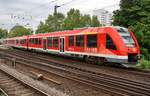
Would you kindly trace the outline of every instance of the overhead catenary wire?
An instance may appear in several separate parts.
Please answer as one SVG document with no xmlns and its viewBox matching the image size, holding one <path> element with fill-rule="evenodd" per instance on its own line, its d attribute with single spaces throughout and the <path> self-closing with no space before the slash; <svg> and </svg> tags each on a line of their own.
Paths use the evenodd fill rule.
<svg viewBox="0 0 150 96">
<path fill-rule="evenodd" d="M 60 7 L 65 6 L 77 0 L 71 0 L 71 1 L 63 3 L 64 4 L 58 4 L 56 5 Z M 40 13 L 42 13 L 41 11 Z M 58 1 L 59 0 L 57 0 L 57 1 Z"/>
<path fill-rule="evenodd" d="M 31 14 L 34 11 L 34 9 L 41 8 L 43 6 L 49 3 L 53 3 L 59 1 L 59 0 L 54 0 L 47 3 L 45 3 L 37 7 L 32 8 L 30 10 L 24 12 L 24 15 L 25 13 Z M 7 15 L 10 15 L 11 19 L 15 18 L 14 19 L 21 19 L 22 18 L 22 20 L 26 18 L 24 16 L 17 16 L 16 14 L 12 14 L 12 13 L 7 13 Z M 64 6 L 69 4 L 77 0 L 71 0 L 72 1 L 67 2 L 60 5 L 59 6 Z M 39 14 L 36 14 L 36 16 L 30 15 L 28 17 L 30 17 L 30 19 L 33 19 L 33 17 L 39 17 L 40 14 L 41 14 L 42 12 L 39 13 Z M 22 12 L 20 15 L 23 14 Z M 27 16 L 27 15 L 26 16 Z"/>
<path fill-rule="evenodd" d="M 43 13 L 42 15 L 41 13 L 45 12 L 46 14 L 50 11 L 41 11 L 40 13 L 36 14 L 31 15 L 33 14 L 31 13 L 35 13 L 37 9 L 38 10 L 40 8 L 45 6 L 45 5 L 49 3 L 50 4 L 52 4 L 60 0 L 55 0 L 48 2 L 40 5 L 40 6 L 32 8 L 28 11 L 25 11 L 24 14 L 26 15 L 22 16 L 22 19 L 21 21 L 21 18 L 17 20 L 21 22 L 19 23 L 23 23 L 23 20 L 24 20 L 26 19 L 23 19 L 24 17 L 24 16 L 28 18 L 29 16 L 30 22 L 29 20 L 30 23 L 28 25 L 31 23 L 32 23 L 33 20 L 33 22 L 37 21 L 35 22 L 41 21 L 36 18 L 38 17 L 42 18 L 46 18 Z M 57 4 L 58 6 L 63 7 L 73 3 L 73 5 L 75 1 L 79 1 L 77 0 L 70 0 L 70 1 L 62 3 L 63 4 Z M 111 5 L 107 6 L 104 7 L 99 9 L 103 9 L 108 8 L 113 6 Z M 92 11 L 97 9 L 89 9 L 91 10 L 85 11 L 84 12 L 88 13 L 88 11 Z M 51 12 L 53 12 L 52 9 Z M 55 5 L 50 5 L 53 6 Z M 36 10 L 34 10 L 35 8 Z M 20 15 L 21 17 L 21 14 Z M 28 24 L 28 21 L 27 22 Z"/>
<path fill-rule="evenodd" d="M 32 9 L 35 9 L 40 8 L 47 4 L 54 3 L 60 0 L 54 0 L 49 2 L 48 2 L 41 5 L 37 7 L 31 8 L 29 12 L 30 12 L 35 11 Z M 31 11 L 31 10 L 32 10 L 33 11 Z"/>
<path fill-rule="evenodd" d="M 71 0 L 71 1 L 64 3 L 58 6 L 61 6 L 59 7 L 67 5 L 77 0 Z"/>
<path fill-rule="evenodd" d="M 75 1 L 78 1 L 76 0 L 71 0 L 71 1 L 63 3 L 64 4 L 58 4 L 56 5 L 60 7 L 65 6 Z M 33 17 L 39 17 L 42 12 L 38 13 L 40 14 L 35 14 L 37 15 Z"/>
<path fill-rule="evenodd" d="M 34 8 L 35 9 L 40 8 L 49 3 L 53 3 L 58 1 L 60 0 L 53 0 L 53 1 L 45 3 L 37 7 L 31 8 L 30 10 L 23 12 L 26 13 L 30 13 L 30 14 L 34 11 L 35 12 Z M 31 15 L 31 17 L 32 17 L 32 16 Z"/>
<path fill-rule="evenodd" d="M 40 5 L 36 7 L 34 7 L 24 12 L 31 12 L 36 11 L 34 9 L 40 8 L 47 4 L 52 3 L 59 1 L 60 0 L 55 0 L 48 2 Z M 5 13 L 2 13 L 8 15 L 12 14 L 12 12 L 7 12 L 7 14 L 5 9 L 4 11 L 2 10 L 0 10 L 1 13 L 0 14 L 3 12 L 5 12 Z M 9 10 L 11 10 L 10 8 Z"/>
<path fill-rule="evenodd" d="M 20 16 L 23 15 L 23 13 L 21 13 L 19 17 L 19 15 L 12 13 L 8 13 L 8 12 L 4 15 L 10 15 L 10 19 L 17 19 L 20 20 L 18 19 L 23 20 L 27 20 L 25 19 L 27 15 L 28 19 L 33 20 L 33 16 L 32 15 L 28 15 L 25 13 L 27 13 L 31 14 L 34 10 L 35 9 L 40 8 L 45 5 L 49 3 L 53 3 L 58 1 L 60 0 L 54 0 L 49 2 L 48 2 L 41 5 L 37 7 L 32 8 L 29 10 L 24 12 L 24 15 L 25 16 Z M 3 25 L 1 26 L 7 25 L 9 25 L 5 23 L 4 25 L 4 23 L 0 25 Z M 11 25 L 13 25 L 12 23 Z M 2 10 L 1 9 L 1 11 L 2 11 Z M 16 24 L 16 23 L 15 22 L 15 24 Z M 29 23 L 28 24 L 29 26 Z M 25 25 L 26 25 L 26 24 L 25 23 Z"/>
</svg>

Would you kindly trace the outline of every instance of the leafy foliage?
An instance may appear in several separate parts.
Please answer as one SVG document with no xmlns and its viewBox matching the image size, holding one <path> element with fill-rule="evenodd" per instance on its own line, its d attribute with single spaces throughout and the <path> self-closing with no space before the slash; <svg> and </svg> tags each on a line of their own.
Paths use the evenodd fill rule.
<svg viewBox="0 0 150 96">
<path fill-rule="evenodd" d="M 63 25 L 65 30 L 67 30 L 70 29 L 68 30 L 75 28 L 80 28 L 81 26 L 81 15 L 79 10 L 71 9 L 67 14 L 67 16 L 64 21 L 64 24 Z"/>
<path fill-rule="evenodd" d="M 143 59 L 143 61 L 142 59 L 140 65 L 139 63 L 137 67 L 139 68 L 146 69 L 150 69 L 150 61 L 146 60 Z"/>
<path fill-rule="evenodd" d="M 82 25 L 79 27 L 90 27 L 92 22 L 91 19 L 90 15 L 83 15 L 81 18 L 80 24 Z"/>
<path fill-rule="evenodd" d="M 39 26 L 38 24 L 38 29 L 36 30 L 36 34 L 39 33 L 44 33 L 48 31 L 49 30 L 45 30 L 48 29 L 46 25 L 41 21 L 40 22 Z"/>
<path fill-rule="evenodd" d="M 64 27 L 64 29 L 67 30 L 71 30 L 75 28 L 90 27 L 95 27 L 100 26 L 100 22 L 98 20 L 97 16 L 93 16 L 91 19 L 90 15 L 82 15 L 79 10 L 71 9 L 67 14 L 67 16 L 64 21 L 64 25 L 63 23 Z"/>
<path fill-rule="evenodd" d="M 9 37 L 13 37 L 26 35 L 30 35 L 34 32 L 30 29 L 28 29 L 22 26 L 18 25 L 17 25 L 13 27 L 10 31 L 8 35 Z"/>
<path fill-rule="evenodd" d="M 100 26 L 100 24 L 97 17 L 95 16 L 94 15 L 91 19 L 90 15 L 82 15 L 79 10 L 71 9 L 70 9 L 69 13 L 68 11 L 66 18 L 62 13 L 58 13 L 53 15 L 49 15 L 47 19 L 46 18 L 45 23 L 41 22 L 40 23 L 36 31 L 36 33 L 40 33 L 51 32 L 56 31 L 67 30 L 71 30 L 75 28 L 90 27 L 95 27 Z M 56 28 L 55 26 L 56 23 Z"/>
<path fill-rule="evenodd" d="M 62 24 L 64 20 L 64 15 L 61 13 L 56 13 L 58 14 L 50 15 L 49 15 L 47 19 L 46 18 L 45 23 L 41 22 L 40 23 L 36 31 L 36 34 L 41 33 L 45 33 L 50 32 L 63 30 L 63 25 Z M 55 28 L 55 23 L 56 25 L 57 28 Z"/>
<path fill-rule="evenodd" d="M 97 16 L 92 16 L 92 21 L 91 25 L 92 27 L 96 27 L 100 26 L 100 24 L 98 20 Z"/>
<path fill-rule="evenodd" d="M 141 51 L 144 56 L 144 58 L 150 60 L 150 39 L 149 41 L 150 37 L 150 8 L 149 3 L 150 5 L 150 0 L 121 0 L 120 5 L 120 10 L 114 11 L 114 18 L 113 16 L 114 21 L 113 24 L 116 25 L 122 26 L 130 28 L 134 32 L 141 47 Z"/>
<path fill-rule="evenodd" d="M 4 29 L 1 29 L 0 27 L 0 40 L 2 38 L 6 38 L 8 34 L 8 31 Z"/>
</svg>

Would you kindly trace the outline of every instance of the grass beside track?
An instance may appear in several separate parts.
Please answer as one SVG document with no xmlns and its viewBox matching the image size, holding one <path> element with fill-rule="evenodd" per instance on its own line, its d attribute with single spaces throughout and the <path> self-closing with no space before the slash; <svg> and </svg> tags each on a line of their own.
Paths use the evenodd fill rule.
<svg viewBox="0 0 150 96">
<path fill-rule="evenodd" d="M 137 67 L 143 69 L 150 70 L 150 61 L 142 59 L 140 63 L 139 63 Z"/>
</svg>

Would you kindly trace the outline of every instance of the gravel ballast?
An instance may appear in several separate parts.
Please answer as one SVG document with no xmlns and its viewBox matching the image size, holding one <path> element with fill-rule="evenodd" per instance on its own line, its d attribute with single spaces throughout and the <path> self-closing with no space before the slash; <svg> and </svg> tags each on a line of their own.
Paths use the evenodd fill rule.
<svg viewBox="0 0 150 96">
<path fill-rule="evenodd" d="M 22 82 L 26 82 L 25 83 L 30 85 L 31 86 L 40 90 L 48 94 L 48 96 L 70 96 L 65 93 L 63 93 L 59 91 L 54 88 L 51 88 L 47 85 L 39 81 L 33 79 L 17 71 L 16 70 L 9 67 L 3 64 L 0 64 L 0 69 L 4 71 L 4 72 L 8 72 L 7 73 L 12 75 L 14 77 L 22 81 Z"/>
</svg>

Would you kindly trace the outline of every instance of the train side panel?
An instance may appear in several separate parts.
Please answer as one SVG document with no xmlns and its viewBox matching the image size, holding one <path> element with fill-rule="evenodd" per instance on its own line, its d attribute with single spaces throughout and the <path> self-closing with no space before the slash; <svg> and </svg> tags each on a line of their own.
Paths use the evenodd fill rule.
<svg viewBox="0 0 150 96">
<path fill-rule="evenodd" d="M 5 43 L 8 45 L 17 47 L 22 48 L 34 50 L 38 50 L 46 52 L 69 55 L 81 57 L 88 60 L 92 59 L 94 63 L 95 62 L 104 62 L 109 62 L 124 63 L 137 62 L 137 55 L 141 54 L 140 53 L 139 50 L 139 46 L 137 42 L 135 37 L 131 31 L 129 35 L 129 33 L 125 28 L 121 27 L 99 27 L 95 28 L 86 28 L 82 30 L 73 30 L 61 32 L 57 32 L 51 33 L 41 34 L 12 38 L 5 40 Z M 132 42 L 129 41 L 128 38 L 131 39 L 133 38 Z"/>
</svg>

